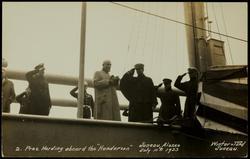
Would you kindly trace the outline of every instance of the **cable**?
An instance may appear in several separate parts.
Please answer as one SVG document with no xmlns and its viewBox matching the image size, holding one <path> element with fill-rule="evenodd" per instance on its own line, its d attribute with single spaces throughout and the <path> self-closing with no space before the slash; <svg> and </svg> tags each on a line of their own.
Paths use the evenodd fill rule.
<svg viewBox="0 0 250 159">
<path fill-rule="evenodd" d="M 220 32 L 218 24 L 217 19 L 215 12 L 214 4 L 212 2 L 212 6 L 214 17 L 215 17 L 215 21 L 217 28 L 218 32 L 220 33 Z M 222 40 L 220 34 L 219 36 L 220 40 Z"/>
<path fill-rule="evenodd" d="M 227 33 L 228 35 L 227 30 L 225 22 L 224 14 L 222 6 L 220 5 L 222 16 L 223 22 L 225 29 L 226 35 Z M 233 60 L 232 55 L 230 44 L 228 37 L 227 36 L 227 41 L 229 49 L 229 52 L 232 64 L 234 64 Z"/>
<path fill-rule="evenodd" d="M 202 30 L 211 32 L 212 33 L 216 34 L 230 38 L 244 42 L 248 42 L 247 40 L 238 38 L 236 37 L 223 34 L 210 30 L 212 31 L 210 31 L 207 29 L 202 28 L 193 26 L 193 25 L 178 21 L 165 17 L 158 15 L 145 11 L 141 10 L 131 7 L 118 3 L 114 2 L 110 2 L 116 5 L 118 5 L 122 7 L 123 7 L 136 11 L 140 12 L 153 16 L 166 20 L 167 20 L 181 24 L 191 27 Z"/>
</svg>

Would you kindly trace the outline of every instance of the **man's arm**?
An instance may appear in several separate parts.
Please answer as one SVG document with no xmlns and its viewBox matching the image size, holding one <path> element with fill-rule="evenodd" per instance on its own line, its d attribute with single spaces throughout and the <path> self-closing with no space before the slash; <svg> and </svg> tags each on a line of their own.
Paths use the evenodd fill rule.
<svg viewBox="0 0 250 159">
<path fill-rule="evenodd" d="M 32 81 L 33 77 L 33 75 L 34 75 L 40 71 L 36 70 L 33 70 L 28 72 L 27 71 L 26 75 L 25 75 L 28 82 Z"/>
<path fill-rule="evenodd" d="M 71 96 L 76 97 L 74 98 L 78 98 L 78 94 L 76 92 L 78 88 L 78 86 L 74 88 L 70 91 Z"/>
<path fill-rule="evenodd" d="M 16 97 L 15 93 L 14 86 L 13 82 L 11 82 L 11 87 L 10 96 L 9 100 L 10 98 L 10 103 L 14 102 Z"/>
<path fill-rule="evenodd" d="M 185 91 L 185 85 L 184 87 L 183 83 L 181 83 L 182 78 L 187 74 L 185 72 L 183 75 L 179 75 L 176 80 L 174 84 L 175 87 L 181 90 Z"/>
<path fill-rule="evenodd" d="M 102 79 L 100 72 L 96 72 L 94 75 L 93 83 L 95 88 L 100 88 L 98 89 L 106 88 L 110 86 L 110 79 Z"/>
</svg>

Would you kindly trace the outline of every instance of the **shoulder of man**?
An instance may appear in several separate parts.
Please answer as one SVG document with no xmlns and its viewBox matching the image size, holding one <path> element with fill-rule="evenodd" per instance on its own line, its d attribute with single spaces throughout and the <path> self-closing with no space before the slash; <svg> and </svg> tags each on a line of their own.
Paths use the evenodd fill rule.
<svg viewBox="0 0 250 159">
<path fill-rule="evenodd" d="M 11 85 L 15 85 L 14 84 L 11 80 L 7 79 L 6 80 L 5 82 Z"/>
</svg>

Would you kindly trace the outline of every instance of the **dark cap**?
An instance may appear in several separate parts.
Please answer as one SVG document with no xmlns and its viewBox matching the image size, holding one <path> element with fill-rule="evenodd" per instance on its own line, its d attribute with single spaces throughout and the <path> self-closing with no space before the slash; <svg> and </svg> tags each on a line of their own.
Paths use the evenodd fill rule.
<svg viewBox="0 0 250 159">
<path fill-rule="evenodd" d="M 35 67 L 36 70 L 38 70 L 43 68 L 44 70 L 44 64 L 42 63 L 36 66 Z"/>
<path fill-rule="evenodd" d="M 188 70 L 188 72 L 198 72 L 198 69 L 194 67 L 189 67 Z"/>
<path fill-rule="evenodd" d="M 170 79 L 165 78 L 164 80 L 163 78 L 163 82 L 166 83 L 171 83 L 173 81 Z"/>
<path fill-rule="evenodd" d="M 142 68 L 143 69 L 144 68 L 144 64 L 140 63 L 137 64 L 133 67 L 136 69 L 141 69 Z"/>
</svg>

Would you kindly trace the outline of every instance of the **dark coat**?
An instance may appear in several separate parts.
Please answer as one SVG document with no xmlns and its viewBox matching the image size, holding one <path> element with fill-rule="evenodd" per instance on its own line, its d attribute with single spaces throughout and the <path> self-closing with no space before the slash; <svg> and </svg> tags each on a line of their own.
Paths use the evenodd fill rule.
<svg viewBox="0 0 250 159">
<path fill-rule="evenodd" d="M 30 96 L 25 90 L 24 92 L 16 96 L 16 100 L 19 104 L 20 102 L 20 107 L 19 114 L 29 114 L 33 113 L 31 111 Z"/>
<path fill-rule="evenodd" d="M 120 82 L 120 87 L 121 91 L 125 97 L 129 100 L 129 112 L 128 121 L 137 122 L 151 122 L 153 119 L 153 107 L 154 109 L 157 104 L 156 93 L 153 83 L 152 79 L 143 75 L 139 77 L 133 77 L 133 75 L 129 73 L 126 73 L 122 78 Z"/>
<path fill-rule="evenodd" d="M 170 119 L 174 116 L 177 115 L 177 116 L 181 116 L 181 109 L 179 95 L 171 89 L 167 90 L 166 90 L 162 93 L 158 93 L 157 91 L 157 97 L 159 97 L 162 103 L 159 112 L 159 117 L 160 117 L 165 120 L 169 120 Z"/>
<path fill-rule="evenodd" d="M 15 99 L 15 95 L 14 86 L 13 82 L 9 80 L 6 78 L 2 84 L 2 94 L 1 99 L 2 97 L 2 112 L 4 112 L 9 113 L 10 111 L 10 105 Z"/>
<path fill-rule="evenodd" d="M 32 114 L 41 115 L 49 115 L 50 110 L 51 106 L 51 102 L 49 90 L 49 86 L 47 80 L 43 77 L 45 76 L 33 77 L 34 74 L 38 73 L 37 69 L 32 71 L 28 71 L 30 72 L 26 73 L 26 79 L 27 79 L 29 83 L 29 87 L 31 91 L 30 98 L 31 106 L 31 110 Z"/>
<path fill-rule="evenodd" d="M 186 96 L 185 106 L 184 111 L 184 117 L 193 118 L 195 117 L 195 107 L 197 103 L 198 89 L 198 80 L 196 79 L 190 79 L 190 81 L 188 81 L 181 83 L 183 76 L 178 76 L 175 82 L 174 86 L 185 92 Z"/>
</svg>

